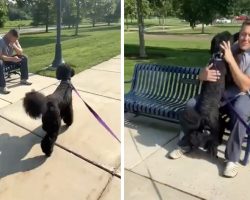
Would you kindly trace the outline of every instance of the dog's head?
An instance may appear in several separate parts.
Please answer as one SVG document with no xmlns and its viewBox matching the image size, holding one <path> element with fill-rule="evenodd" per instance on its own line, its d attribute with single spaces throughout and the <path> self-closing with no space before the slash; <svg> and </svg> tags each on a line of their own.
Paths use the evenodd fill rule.
<svg viewBox="0 0 250 200">
<path fill-rule="evenodd" d="M 58 66 L 56 72 L 56 78 L 59 80 L 66 81 L 71 79 L 71 77 L 73 77 L 75 73 L 74 69 L 73 69 L 67 64 L 62 64 Z"/>
<path fill-rule="evenodd" d="M 240 33 L 236 33 L 233 35 L 229 32 L 228 31 L 224 31 L 224 32 L 219 33 L 214 36 L 211 41 L 210 52 L 210 54 L 214 56 L 215 58 L 216 56 L 220 58 L 221 57 L 223 53 L 221 47 L 220 49 L 220 45 L 223 41 L 227 42 L 229 41 L 231 45 L 236 41 L 238 40 L 239 34 Z"/>
</svg>

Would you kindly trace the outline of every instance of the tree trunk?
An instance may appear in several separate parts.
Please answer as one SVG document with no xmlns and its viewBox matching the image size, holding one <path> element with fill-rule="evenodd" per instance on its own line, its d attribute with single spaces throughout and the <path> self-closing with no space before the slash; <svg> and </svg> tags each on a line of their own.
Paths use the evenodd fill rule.
<svg viewBox="0 0 250 200">
<path fill-rule="evenodd" d="M 97 3 L 95 0 L 94 5 L 94 13 L 92 22 L 92 26 L 95 27 L 96 19 L 96 9 Z"/>
<path fill-rule="evenodd" d="M 80 0 L 77 0 L 77 17 L 76 22 L 75 35 L 77 36 L 78 35 L 78 31 L 80 19 Z"/>
<path fill-rule="evenodd" d="M 129 29 L 128 24 L 128 17 L 126 15 L 126 28 L 128 32 L 128 27 Z"/>
<path fill-rule="evenodd" d="M 110 26 L 111 20 L 111 16 L 109 14 L 108 19 L 108 26 Z"/>
<path fill-rule="evenodd" d="M 46 28 L 45 32 L 48 33 L 49 19 L 49 6 L 47 3 L 46 14 Z"/>
<path fill-rule="evenodd" d="M 142 1 L 140 0 L 136 0 L 137 5 L 138 21 L 139 34 L 139 38 L 140 52 L 139 56 L 143 58 L 146 57 L 145 45 L 144 36 L 144 25 L 143 18 L 142 5 Z"/>
<path fill-rule="evenodd" d="M 204 34 L 204 23 L 202 23 L 202 34 Z"/>
</svg>

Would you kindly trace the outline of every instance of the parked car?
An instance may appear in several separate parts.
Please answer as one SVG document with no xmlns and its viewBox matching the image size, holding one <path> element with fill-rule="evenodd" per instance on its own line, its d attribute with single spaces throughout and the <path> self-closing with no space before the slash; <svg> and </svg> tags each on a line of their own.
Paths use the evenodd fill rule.
<svg viewBox="0 0 250 200">
<path fill-rule="evenodd" d="M 222 18 L 218 18 L 220 19 L 217 19 L 216 18 L 215 23 L 219 23 L 224 24 L 233 22 L 230 20 L 232 19 Z"/>
<path fill-rule="evenodd" d="M 248 16 L 246 15 L 239 15 L 241 16 L 236 16 L 234 17 L 236 21 L 237 20 L 244 20 L 248 19 Z"/>
</svg>

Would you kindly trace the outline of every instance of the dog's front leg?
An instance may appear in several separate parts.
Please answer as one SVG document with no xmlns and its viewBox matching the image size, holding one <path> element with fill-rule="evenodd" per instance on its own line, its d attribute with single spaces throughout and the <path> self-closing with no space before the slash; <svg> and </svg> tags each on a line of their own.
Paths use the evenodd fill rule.
<svg viewBox="0 0 250 200">
<path fill-rule="evenodd" d="M 43 139 L 41 143 L 41 147 L 43 152 L 44 152 L 47 157 L 51 156 L 51 153 L 52 155 L 54 145 L 57 138 L 58 133 L 47 133 L 45 137 Z"/>
</svg>

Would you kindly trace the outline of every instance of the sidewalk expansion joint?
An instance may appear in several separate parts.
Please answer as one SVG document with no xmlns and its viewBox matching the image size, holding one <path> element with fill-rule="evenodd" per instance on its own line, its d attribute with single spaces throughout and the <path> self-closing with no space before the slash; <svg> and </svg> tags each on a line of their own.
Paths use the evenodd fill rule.
<svg viewBox="0 0 250 200">
<path fill-rule="evenodd" d="M 0 98 L 0 100 L 2 100 L 10 104 L 13 104 L 13 102 L 6 100 L 2 98 Z"/>
<path fill-rule="evenodd" d="M 147 179 L 151 181 L 153 181 L 157 183 L 173 189 L 186 194 L 190 196 L 192 196 L 201 200 L 206 200 L 206 199 L 196 195 L 183 190 L 170 185 L 162 182 L 160 181 L 155 180 L 150 178 L 146 176 L 130 170 L 126 169 L 124 169 L 132 173 Z"/>
<path fill-rule="evenodd" d="M 57 143 L 55 143 L 55 147 L 56 146 L 66 151 L 83 160 L 93 165 L 98 168 L 103 170 L 109 173 L 113 176 L 116 176 L 117 178 L 121 178 L 121 175 L 116 173 L 117 169 L 116 168 L 110 169 L 107 168 L 109 167 L 105 167 L 105 166 L 98 163 L 87 158 L 86 158 L 83 156 L 63 146 Z M 31 130 L 27 129 L 26 127 L 19 125 L 21 124 L 16 124 L 18 123 L 12 121 L 5 117 L 0 114 L 0 117 L 13 124 L 29 132 L 34 135 L 39 136 L 37 137 L 43 138 L 43 137 L 35 133 Z"/>
<path fill-rule="evenodd" d="M 102 95 L 95 93 L 87 91 L 80 89 L 77 88 L 78 91 L 91 94 L 94 95 L 100 96 L 103 97 L 114 100 L 121 101 L 120 99 L 116 98 L 103 95 Z"/>
<path fill-rule="evenodd" d="M 90 70 L 102 71 L 107 72 L 116 73 L 120 74 L 120 72 L 118 71 L 106 70 L 102 69 L 98 68 L 100 69 L 96 68 L 90 68 Z"/>
</svg>

